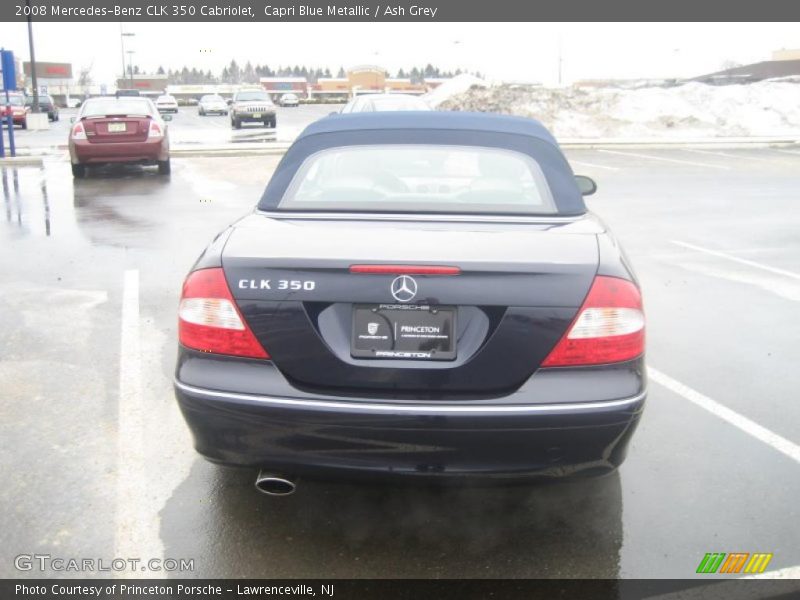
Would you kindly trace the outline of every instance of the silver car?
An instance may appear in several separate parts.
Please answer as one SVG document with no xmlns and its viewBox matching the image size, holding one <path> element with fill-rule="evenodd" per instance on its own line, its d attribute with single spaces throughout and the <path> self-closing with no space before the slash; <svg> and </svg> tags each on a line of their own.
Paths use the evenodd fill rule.
<svg viewBox="0 0 800 600">
<path fill-rule="evenodd" d="M 231 126 L 236 129 L 240 129 L 243 123 L 252 122 L 259 122 L 265 127 L 276 128 L 276 108 L 270 96 L 266 91 L 260 90 L 242 90 L 235 93 L 230 109 Z"/>
<path fill-rule="evenodd" d="M 297 107 L 299 104 L 299 99 L 297 95 L 293 93 L 285 93 L 280 97 L 279 102 L 280 106 L 285 107 Z"/>
<path fill-rule="evenodd" d="M 205 116 L 210 114 L 227 115 L 228 113 L 228 106 L 225 100 L 220 96 L 215 94 L 203 95 L 198 104 L 198 114 L 201 116 Z"/>
</svg>

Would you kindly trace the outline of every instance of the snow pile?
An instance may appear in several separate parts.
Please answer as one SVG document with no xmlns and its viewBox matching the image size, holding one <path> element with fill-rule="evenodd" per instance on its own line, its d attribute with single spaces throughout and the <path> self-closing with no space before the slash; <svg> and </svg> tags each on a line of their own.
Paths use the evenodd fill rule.
<svg viewBox="0 0 800 600">
<path fill-rule="evenodd" d="M 474 86 L 481 88 L 487 87 L 487 83 L 483 80 L 475 76 L 468 74 L 459 74 L 443 83 L 422 97 L 432 108 L 436 108 L 443 102 L 453 97 L 464 93 Z"/>
<path fill-rule="evenodd" d="M 694 82 L 675 87 L 649 87 L 632 89 L 575 87 L 553 89 L 544 87 L 503 85 L 483 88 L 472 88 L 450 97 L 439 105 L 440 109 L 506 113 L 540 119 L 557 137 L 582 138 L 604 137 L 619 138 L 692 138 L 739 136 L 800 136 L 800 85 L 790 81 L 766 81 L 747 85 L 712 86 Z"/>
</svg>

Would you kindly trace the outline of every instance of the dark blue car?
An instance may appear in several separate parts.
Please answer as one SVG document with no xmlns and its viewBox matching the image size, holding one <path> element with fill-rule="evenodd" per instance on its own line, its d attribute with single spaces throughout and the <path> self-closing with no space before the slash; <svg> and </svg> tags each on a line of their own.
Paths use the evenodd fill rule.
<svg viewBox="0 0 800 600">
<path fill-rule="evenodd" d="M 582 197 L 596 189 L 591 179 L 575 176 L 552 135 L 537 121 L 496 115 L 435 112 L 402 112 L 334 115 L 308 126 L 279 164 L 255 211 L 219 234 L 205 250 L 184 282 L 179 315 L 180 346 L 175 381 L 176 395 L 200 453 L 211 461 L 262 469 L 255 485 L 268 494 L 292 493 L 296 477 L 386 478 L 481 482 L 607 474 L 621 464 L 645 403 L 644 316 L 638 283 L 619 246 L 604 224 L 587 211 Z"/>
</svg>

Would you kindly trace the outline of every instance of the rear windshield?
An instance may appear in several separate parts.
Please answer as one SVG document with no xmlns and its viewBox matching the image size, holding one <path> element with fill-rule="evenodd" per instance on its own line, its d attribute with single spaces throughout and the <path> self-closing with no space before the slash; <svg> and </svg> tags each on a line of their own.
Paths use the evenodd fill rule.
<svg viewBox="0 0 800 600">
<path fill-rule="evenodd" d="M 118 98 L 108 97 L 86 100 L 81 109 L 80 117 L 95 117 L 113 115 L 151 115 L 152 113 L 150 102 L 147 99 L 139 97 L 122 97 Z"/>
<path fill-rule="evenodd" d="M 552 195 L 540 166 L 529 156 L 510 150 L 473 146 L 427 145 L 370 145 L 337 147 L 321 151 L 308 157 L 297 171 L 278 206 L 278 210 L 312 210 L 335 211 L 514 214 L 554 214 L 556 210 Z"/>
<path fill-rule="evenodd" d="M 9 95 L 9 99 L 8 104 L 12 105 L 13 106 L 22 106 L 25 102 L 24 98 L 22 96 L 18 95 Z"/>
</svg>

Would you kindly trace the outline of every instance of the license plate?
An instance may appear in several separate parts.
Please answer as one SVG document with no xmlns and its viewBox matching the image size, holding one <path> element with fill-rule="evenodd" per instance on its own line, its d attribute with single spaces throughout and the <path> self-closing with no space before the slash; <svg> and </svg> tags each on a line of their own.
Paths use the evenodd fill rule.
<svg viewBox="0 0 800 600">
<path fill-rule="evenodd" d="M 456 307 L 410 305 L 378 304 L 380 305 L 354 305 L 353 310 L 351 346 L 351 356 L 358 358 L 432 360 L 454 360 L 456 356 Z"/>
<path fill-rule="evenodd" d="M 254 113 L 253 112 L 252 117 L 256 119 L 261 118 L 261 114 L 259 113 Z"/>
<path fill-rule="evenodd" d="M 126 125 L 123 121 L 119 123 L 108 123 L 108 133 L 126 132 Z"/>
</svg>

